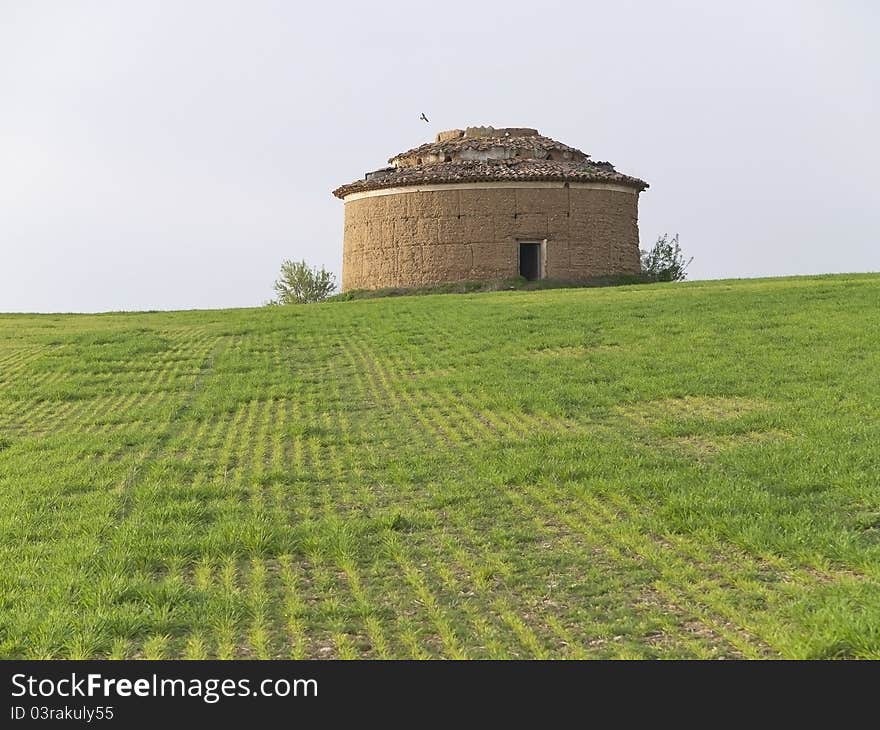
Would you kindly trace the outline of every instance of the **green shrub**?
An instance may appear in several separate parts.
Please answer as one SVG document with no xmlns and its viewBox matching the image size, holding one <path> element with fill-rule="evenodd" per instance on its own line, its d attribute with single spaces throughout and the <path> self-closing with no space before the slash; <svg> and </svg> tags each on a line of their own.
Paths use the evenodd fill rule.
<svg viewBox="0 0 880 730">
<path fill-rule="evenodd" d="M 643 274 L 651 281 L 683 281 L 686 277 L 686 268 L 692 262 L 693 257 L 685 261 L 680 247 L 678 234 L 670 238 L 665 232 L 656 242 L 650 250 L 641 251 L 641 266 Z"/>
<path fill-rule="evenodd" d="M 267 304 L 274 305 L 299 304 L 323 301 L 336 290 L 335 276 L 323 268 L 312 268 L 304 261 L 295 262 L 290 260 L 286 260 L 282 263 L 280 275 L 274 285 L 277 299 L 272 300 Z"/>
</svg>

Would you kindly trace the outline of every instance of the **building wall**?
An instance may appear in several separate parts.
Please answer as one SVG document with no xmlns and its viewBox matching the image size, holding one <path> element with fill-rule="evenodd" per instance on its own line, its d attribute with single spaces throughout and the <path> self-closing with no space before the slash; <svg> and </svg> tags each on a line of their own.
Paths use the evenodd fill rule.
<svg viewBox="0 0 880 730">
<path fill-rule="evenodd" d="M 518 240 L 546 240 L 546 278 L 575 281 L 613 274 L 639 272 L 639 242 L 637 220 L 638 192 L 632 188 L 602 183 L 474 183 L 429 186 L 354 194 L 346 197 L 342 283 L 344 290 L 390 287 L 411 287 L 466 280 L 506 279 L 518 275 Z"/>
</svg>

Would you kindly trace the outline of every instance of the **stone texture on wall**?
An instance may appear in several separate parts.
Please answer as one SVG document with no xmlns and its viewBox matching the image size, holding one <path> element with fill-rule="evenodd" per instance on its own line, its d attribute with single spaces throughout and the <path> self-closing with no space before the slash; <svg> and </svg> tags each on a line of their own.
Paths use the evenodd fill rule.
<svg viewBox="0 0 880 730">
<path fill-rule="evenodd" d="M 419 286 L 467 280 L 510 279 L 518 274 L 518 240 L 546 240 L 546 278 L 574 281 L 586 280 L 597 276 L 639 272 L 637 211 L 638 191 L 567 186 L 554 187 L 506 187 L 470 189 L 450 186 L 449 190 L 409 191 L 346 200 L 342 280 L 343 290 Z"/>
</svg>

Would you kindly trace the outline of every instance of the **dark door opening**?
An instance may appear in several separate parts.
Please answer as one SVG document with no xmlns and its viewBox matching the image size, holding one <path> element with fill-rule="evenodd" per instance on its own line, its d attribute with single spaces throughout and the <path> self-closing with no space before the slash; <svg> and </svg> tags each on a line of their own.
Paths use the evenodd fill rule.
<svg viewBox="0 0 880 730">
<path fill-rule="evenodd" d="M 533 281 L 541 278 L 541 243 L 519 243 L 519 272 L 526 280 Z"/>
</svg>

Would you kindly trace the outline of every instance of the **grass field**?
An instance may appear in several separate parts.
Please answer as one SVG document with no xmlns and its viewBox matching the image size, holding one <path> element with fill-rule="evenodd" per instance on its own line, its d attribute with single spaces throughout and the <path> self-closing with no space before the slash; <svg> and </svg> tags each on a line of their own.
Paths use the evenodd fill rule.
<svg viewBox="0 0 880 730">
<path fill-rule="evenodd" d="M 880 275 L 862 275 L 367 300 L 286 308 L 141 314 L 0 316 L 0 658 L 553 657 L 880 657 Z"/>
</svg>

